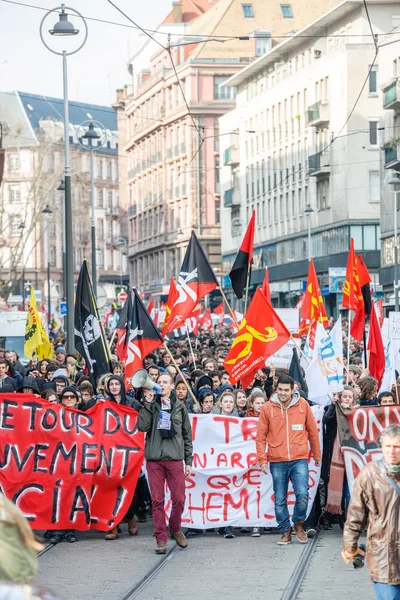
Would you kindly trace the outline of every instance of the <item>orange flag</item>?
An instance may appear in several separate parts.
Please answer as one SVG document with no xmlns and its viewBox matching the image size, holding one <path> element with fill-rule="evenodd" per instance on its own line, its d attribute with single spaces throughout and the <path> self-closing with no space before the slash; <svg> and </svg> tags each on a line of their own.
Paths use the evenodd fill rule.
<svg viewBox="0 0 400 600">
<path fill-rule="evenodd" d="M 175 281 L 173 277 L 171 277 L 170 284 L 170 288 L 167 303 L 165 307 L 165 315 L 163 324 L 162 329 L 162 334 L 164 337 L 164 331 L 167 325 L 170 318 L 172 312 L 172 308 L 175 302 L 178 297 L 178 293 Z"/>
<path fill-rule="evenodd" d="M 258 287 L 225 360 L 224 366 L 230 375 L 230 381 L 234 384 L 241 380 L 244 389 L 249 386 L 253 378 L 255 371 L 265 366 L 265 360 L 285 345 L 290 338 L 290 333 L 259 288 Z"/>
<path fill-rule="evenodd" d="M 354 239 L 351 237 L 350 245 L 350 249 L 347 263 L 345 284 L 343 294 L 343 308 L 351 309 L 356 312 L 364 309 L 364 304 L 359 275 L 359 262 L 354 250 Z"/>
<path fill-rule="evenodd" d="M 320 289 L 319 284 L 312 258 L 310 261 L 307 285 L 301 310 L 301 320 L 299 330 L 300 335 L 307 332 L 308 328 L 314 321 L 319 322 L 326 328 L 328 321 Z"/>
</svg>

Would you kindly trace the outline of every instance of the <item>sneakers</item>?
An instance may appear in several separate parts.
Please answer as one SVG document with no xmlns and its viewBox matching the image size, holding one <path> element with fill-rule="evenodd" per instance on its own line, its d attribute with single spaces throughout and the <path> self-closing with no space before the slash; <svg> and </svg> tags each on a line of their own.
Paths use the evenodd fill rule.
<svg viewBox="0 0 400 600">
<path fill-rule="evenodd" d="M 167 550 L 167 542 L 163 541 L 159 542 L 157 542 L 155 551 L 157 555 L 158 554 L 166 554 Z"/>
<path fill-rule="evenodd" d="M 260 532 L 260 528 L 256 527 L 253 527 L 251 533 L 251 537 L 260 537 L 261 533 Z"/>
<path fill-rule="evenodd" d="M 307 537 L 310 538 L 314 538 L 316 534 L 316 529 L 314 528 L 311 528 L 307 529 Z"/>
<path fill-rule="evenodd" d="M 230 539 L 234 539 L 235 537 L 232 527 L 229 526 L 225 528 L 224 534 L 224 538 Z"/>
<path fill-rule="evenodd" d="M 175 541 L 178 546 L 182 548 L 186 548 L 188 546 L 188 542 L 185 536 L 182 531 L 174 532 L 170 531 L 172 537 Z"/>
<path fill-rule="evenodd" d="M 291 531 L 290 526 L 282 535 L 280 539 L 278 540 L 277 544 L 280 545 L 287 545 L 291 544 L 292 540 L 291 535 Z"/>
<path fill-rule="evenodd" d="M 307 534 L 304 529 L 303 526 L 302 522 L 298 522 L 293 525 L 295 534 L 296 536 L 298 541 L 303 544 L 307 544 L 308 542 L 308 538 Z"/>
</svg>

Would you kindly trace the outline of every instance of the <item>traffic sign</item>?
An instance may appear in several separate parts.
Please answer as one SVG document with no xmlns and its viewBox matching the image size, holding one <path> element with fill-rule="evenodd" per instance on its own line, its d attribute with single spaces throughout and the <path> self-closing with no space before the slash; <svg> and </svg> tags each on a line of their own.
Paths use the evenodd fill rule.
<svg viewBox="0 0 400 600">
<path fill-rule="evenodd" d="M 67 314 L 67 303 L 65 302 L 60 302 L 59 307 L 60 315 L 62 316 L 66 316 Z"/>
<path fill-rule="evenodd" d="M 124 290 L 119 293 L 118 298 L 121 303 L 124 303 L 127 299 L 128 295 L 126 291 L 125 292 Z"/>
</svg>

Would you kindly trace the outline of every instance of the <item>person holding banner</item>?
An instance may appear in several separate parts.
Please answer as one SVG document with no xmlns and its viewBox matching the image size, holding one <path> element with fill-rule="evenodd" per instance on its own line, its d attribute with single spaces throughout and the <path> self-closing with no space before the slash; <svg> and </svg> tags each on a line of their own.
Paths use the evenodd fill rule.
<svg viewBox="0 0 400 600">
<path fill-rule="evenodd" d="M 299 393 L 294 390 L 294 381 L 291 377 L 281 375 L 277 383 L 277 391 L 261 409 L 257 430 L 256 445 L 258 460 L 264 474 L 268 474 L 268 462 L 273 481 L 275 512 L 279 530 L 282 535 L 277 545 L 287 545 L 291 543 L 291 526 L 287 501 L 288 483 L 292 482 L 296 501 L 292 521 L 298 542 L 306 544 L 309 540 L 303 526 L 307 513 L 309 489 L 308 456 L 308 442 L 310 444 L 316 467 L 320 465 L 321 453 L 317 426 L 311 408 L 305 399 L 301 398 Z M 266 448 L 268 442 L 268 454 Z"/>
<path fill-rule="evenodd" d="M 169 522 L 170 533 L 179 547 L 185 548 L 188 544 L 185 536 L 181 530 L 181 519 L 185 503 L 185 477 L 191 476 L 192 472 L 193 451 L 191 423 L 185 406 L 176 397 L 174 393 L 174 384 L 171 376 L 167 373 L 162 373 L 157 381 L 161 388 L 161 393 L 156 395 L 152 401 L 147 396 L 140 411 L 137 423 L 139 431 L 146 432 L 145 455 L 147 463 L 147 472 L 152 500 L 152 510 L 156 541 L 156 554 L 166 554 L 168 536 L 165 518 L 164 506 L 165 496 L 165 483 L 167 482 L 171 494 L 172 506 Z"/>
<path fill-rule="evenodd" d="M 391 424 L 382 431 L 381 438 L 382 460 L 370 462 L 362 469 L 355 482 L 344 528 L 342 558 L 348 563 L 352 562 L 362 552 L 357 542 L 367 526 L 367 546 L 366 553 L 368 565 L 376 596 L 376 600 L 400 600 L 400 440 L 400 424 Z"/>
</svg>

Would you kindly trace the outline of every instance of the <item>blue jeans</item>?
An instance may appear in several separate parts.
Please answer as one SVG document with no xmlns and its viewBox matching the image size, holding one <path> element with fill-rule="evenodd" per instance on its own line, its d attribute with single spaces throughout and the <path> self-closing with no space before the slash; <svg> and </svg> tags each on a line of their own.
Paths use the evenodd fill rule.
<svg viewBox="0 0 400 600">
<path fill-rule="evenodd" d="M 373 582 L 376 600 L 400 600 L 400 585 L 391 585 L 383 583 L 379 583 Z"/>
<path fill-rule="evenodd" d="M 293 524 L 306 520 L 308 501 L 309 484 L 308 463 L 307 459 L 294 460 L 294 461 L 270 463 L 270 468 L 273 481 L 273 487 L 275 499 L 275 512 L 276 518 L 280 532 L 283 533 L 289 529 L 290 523 L 289 512 L 287 502 L 287 496 L 289 480 L 292 482 L 296 500 L 292 520 Z"/>
</svg>

